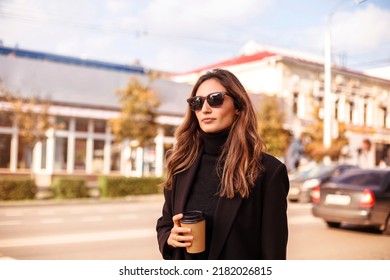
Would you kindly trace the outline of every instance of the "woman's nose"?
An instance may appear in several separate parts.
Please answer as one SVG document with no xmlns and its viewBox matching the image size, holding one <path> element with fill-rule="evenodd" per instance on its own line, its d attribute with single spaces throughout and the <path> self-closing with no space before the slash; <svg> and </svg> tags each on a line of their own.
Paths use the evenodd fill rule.
<svg viewBox="0 0 390 280">
<path fill-rule="evenodd" d="M 205 100 L 202 106 L 201 112 L 202 111 L 204 113 L 210 112 L 211 111 L 211 107 L 208 103 L 207 100 Z"/>
</svg>

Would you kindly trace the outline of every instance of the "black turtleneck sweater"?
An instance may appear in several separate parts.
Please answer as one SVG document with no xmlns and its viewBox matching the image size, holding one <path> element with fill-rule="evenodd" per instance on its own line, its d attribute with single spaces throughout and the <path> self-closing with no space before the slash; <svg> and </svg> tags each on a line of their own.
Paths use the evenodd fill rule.
<svg viewBox="0 0 390 280">
<path fill-rule="evenodd" d="M 200 163 L 198 168 L 197 175 L 190 192 L 189 198 L 186 204 L 185 211 L 194 210 L 200 210 L 204 213 L 206 220 L 206 251 L 198 254 L 189 254 L 184 251 L 185 259 L 207 259 L 209 251 L 212 233 L 213 219 L 214 214 L 218 200 L 218 193 L 220 185 L 220 179 L 217 174 L 216 167 L 219 155 L 220 155 L 222 148 L 226 141 L 230 130 L 225 130 L 217 133 L 206 133 L 201 130 L 201 137 L 203 141 L 204 147 Z"/>
</svg>

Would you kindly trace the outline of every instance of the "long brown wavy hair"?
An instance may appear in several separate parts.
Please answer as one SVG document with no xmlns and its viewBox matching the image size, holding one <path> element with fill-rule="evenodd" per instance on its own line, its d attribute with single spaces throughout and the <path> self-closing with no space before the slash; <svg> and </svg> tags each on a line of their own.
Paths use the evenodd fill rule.
<svg viewBox="0 0 390 280">
<path fill-rule="evenodd" d="M 262 172 L 263 168 L 261 164 L 261 159 L 264 145 L 257 131 L 257 120 L 256 115 L 249 97 L 244 87 L 235 75 L 228 71 L 223 69 L 215 69 L 206 73 L 200 77 L 194 86 L 190 97 L 195 96 L 200 85 L 205 81 L 211 79 L 218 80 L 226 90 L 234 99 L 235 108 L 239 110 L 239 114 L 234 121 L 231 128 L 226 142 L 219 157 L 217 165 L 217 171 L 221 181 L 219 197 L 233 198 L 237 192 L 242 197 L 248 197 L 251 189 L 254 185 L 257 178 Z M 202 143 L 200 135 L 200 127 L 198 121 L 194 112 L 187 107 L 187 111 L 183 122 L 175 132 L 176 142 L 175 146 L 167 154 L 167 178 L 162 185 L 168 189 L 172 188 L 173 176 L 190 168 L 201 151 Z"/>
</svg>

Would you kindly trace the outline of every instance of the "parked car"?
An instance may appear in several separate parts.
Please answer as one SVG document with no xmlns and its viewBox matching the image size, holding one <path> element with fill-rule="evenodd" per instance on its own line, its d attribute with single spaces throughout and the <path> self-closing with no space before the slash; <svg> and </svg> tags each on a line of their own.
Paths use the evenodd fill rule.
<svg viewBox="0 0 390 280">
<path fill-rule="evenodd" d="M 343 224 L 374 227 L 380 230 L 385 234 L 390 235 L 390 168 L 384 169 L 362 169 L 346 171 L 344 174 L 327 183 L 315 188 L 312 193 L 312 198 L 313 202 L 312 213 L 315 217 L 321 218 L 326 222 L 328 226 L 334 228 L 339 227 Z"/>
<path fill-rule="evenodd" d="M 352 169 L 357 169 L 358 167 L 354 165 L 346 164 L 331 164 L 327 165 L 323 164 L 318 164 L 308 170 L 304 170 L 300 173 L 296 174 L 292 179 L 290 176 L 290 188 L 288 198 L 290 201 L 299 202 L 311 202 L 311 192 L 313 188 L 319 185 L 328 181 L 332 178 L 338 176 L 347 170 Z"/>
</svg>

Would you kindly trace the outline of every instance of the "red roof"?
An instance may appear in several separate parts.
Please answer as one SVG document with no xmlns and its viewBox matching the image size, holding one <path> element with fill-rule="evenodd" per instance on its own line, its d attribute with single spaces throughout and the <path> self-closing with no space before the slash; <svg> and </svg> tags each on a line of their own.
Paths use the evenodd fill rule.
<svg viewBox="0 0 390 280">
<path fill-rule="evenodd" d="M 178 76 L 198 73 L 203 71 L 217 68 L 221 68 L 229 66 L 238 65 L 248 63 L 255 61 L 259 61 L 265 58 L 279 55 L 283 58 L 291 61 L 295 61 L 298 63 L 304 64 L 315 65 L 319 67 L 323 67 L 322 63 L 299 57 L 288 55 L 278 54 L 266 51 L 262 51 L 251 55 L 243 55 L 223 61 L 196 69 L 192 71 L 171 75 L 174 76 Z M 390 81 L 385 79 L 369 75 L 359 71 L 356 71 L 335 65 L 332 65 L 332 69 L 348 73 L 353 75 L 357 75 L 361 76 L 368 77 L 379 80 Z"/>
<path fill-rule="evenodd" d="M 195 73 L 210 69 L 221 68 L 228 66 L 237 65 L 246 63 L 254 61 L 258 61 L 263 59 L 267 57 L 275 56 L 277 54 L 265 51 L 263 52 L 259 52 L 252 55 L 242 55 L 234 58 L 209 65 L 184 73 L 180 73 L 179 75 Z"/>
</svg>

